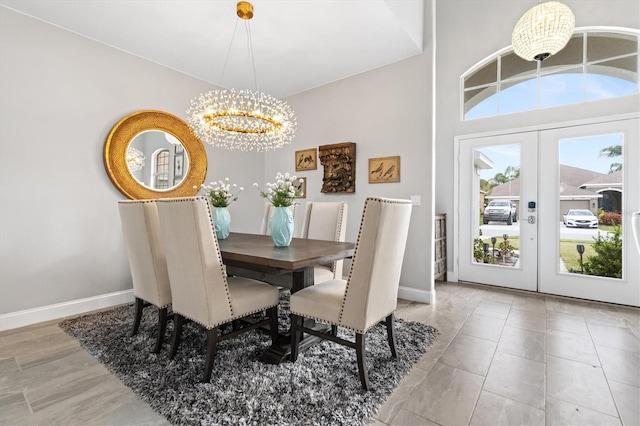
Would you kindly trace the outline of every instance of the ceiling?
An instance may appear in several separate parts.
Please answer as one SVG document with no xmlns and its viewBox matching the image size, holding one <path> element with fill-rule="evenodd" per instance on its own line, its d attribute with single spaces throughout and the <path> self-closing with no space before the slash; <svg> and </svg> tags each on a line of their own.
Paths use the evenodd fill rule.
<svg viewBox="0 0 640 426">
<path fill-rule="evenodd" d="M 256 88 L 251 64 L 245 22 L 236 17 L 236 0 L 0 0 L 0 4 L 116 48 L 222 87 L 265 91 L 274 97 L 284 97 L 408 58 L 421 53 L 423 48 L 424 1 L 418 0 L 254 0 L 254 17 L 249 23 L 254 56 Z"/>
</svg>

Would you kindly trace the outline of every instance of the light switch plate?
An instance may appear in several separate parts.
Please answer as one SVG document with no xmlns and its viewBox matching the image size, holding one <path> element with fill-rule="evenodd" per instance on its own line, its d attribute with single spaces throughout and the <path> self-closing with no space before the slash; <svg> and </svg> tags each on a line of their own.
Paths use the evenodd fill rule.
<svg viewBox="0 0 640 426">
<path fill-rule="evenodd" d="M 411 201 L 413 205 L 421 205 L 421 196 L 419 195 L 412 195 L 411 197 Z"/>
</svg>

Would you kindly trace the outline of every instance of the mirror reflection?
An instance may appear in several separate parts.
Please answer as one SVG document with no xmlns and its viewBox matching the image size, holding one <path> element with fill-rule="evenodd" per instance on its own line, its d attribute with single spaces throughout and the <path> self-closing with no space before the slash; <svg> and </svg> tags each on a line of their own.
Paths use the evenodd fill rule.
<svg viewBox="0 0 640 426">
<path fill-rule="evenodd" d="M 171 190 L 180 184 L 187 174 L 189 165 L 188 157 L 183 145 L 173 134 L 158 130 L 149 130 L 136 135 L 128 145 L 126 159 L 129 172 L 140 184 L 149 189 L 160 191 Z"/>
</svg>

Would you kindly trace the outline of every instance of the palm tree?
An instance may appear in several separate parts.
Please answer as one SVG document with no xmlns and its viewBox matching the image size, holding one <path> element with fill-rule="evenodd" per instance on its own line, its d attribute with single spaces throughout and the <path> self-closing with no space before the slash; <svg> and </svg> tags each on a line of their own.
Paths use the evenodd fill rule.
<svg viewBox="0 0 640 426">
<path fill-rule="evenodd" d="M 614 158 L 622 156 L 622 145 L 611 145 L 613 146 L 606 147 L 600 150 L 600 157 Z M 611 173 L 622 170 L 622 163 L 615 162 L 610 165 L 609 173 Z"/>
<path fill-rule="evenodd" d="M 504 174 L 499 172 L 494 177 L 489 180 L 489 183 L 493 186 L 494 186 L 505 183 L 509 181 L 508 177 Z"/>
<path fill-rule="evenodd" d="M 507 177 L 508 181 L 515 180 L 513 179 L 519 178 L 520 174 L 520 168 L 515 166 L 508 166 L 505 170 L 504 175 Z"/>
<path fill-rule="evenodd" d="M 492 186 L 489 181 L 488 181 L 484 179 L 480 179 L 480 190 L 484 191 L 487 193 L 491 192 Z"/>
<path fill-rule="evenodd" d="M 503 173 L 498 173 L 492 178 L 488 182 L 492 187 L 495 186 L 506 183 L 520 177 L 520 168 L 515 166 L 508 166 Z"/>
</svg>

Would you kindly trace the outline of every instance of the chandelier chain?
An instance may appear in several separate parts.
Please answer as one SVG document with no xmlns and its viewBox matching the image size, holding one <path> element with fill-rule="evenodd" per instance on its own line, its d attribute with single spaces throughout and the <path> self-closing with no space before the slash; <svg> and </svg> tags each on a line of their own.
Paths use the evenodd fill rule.
<svg viewBox="0 0 640 426">
<path fill-rule="evenodd" d="M 238 20 L 236 20 L 232 37 L 227 53 L 223 67 L 221 76 L 219 82 L 219 86 L 223 87 L 223 80 L 226 70 L 227 65 L 229 60 L 231 51 L 233 46 L 237 28 L 238 22 Z"/>
<path fill-rule="evenodd" d="M 253 73 L 254 85 L 255 91 L 259 91 L 259 87 L 258 87 L 256 70 L 255 65 L 255 61 L 254 57 L 252 39 L 250 27 L 249 22 L 247 19 L 245 22 L 246 29 L 248 36 L 248 44 L 250 60 L 252 68 Z"/>
<path fill-rule="evenodd" d="M 253 151 L 267 151 L 277 149 L 292 142 L 297 126 L 295 116 L 288 104 L 269 95 L 258 91 L 257 77 L 250 26 L 246 21 L 247 46 L 253 77 L 255 92 L 248 90 L 225 89 L 209 91 L 193 99 L 187 113 L 187 120 L 194 135 L 210 145 L 232 150 Z M 253 17 L 253 7 L 249 2 L 239 1 L 237 5 L 237 16 L 247 21 Z M 237 19 L 232 38 L 225 60 L 220 81 L 221 88 L 237 31 Z"/>
</svg>

